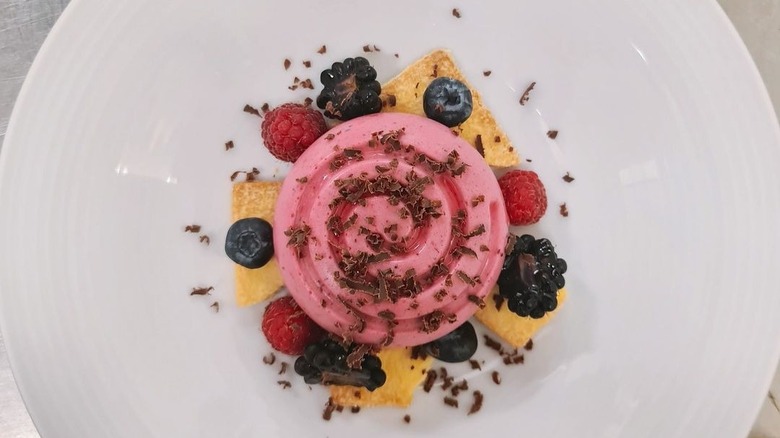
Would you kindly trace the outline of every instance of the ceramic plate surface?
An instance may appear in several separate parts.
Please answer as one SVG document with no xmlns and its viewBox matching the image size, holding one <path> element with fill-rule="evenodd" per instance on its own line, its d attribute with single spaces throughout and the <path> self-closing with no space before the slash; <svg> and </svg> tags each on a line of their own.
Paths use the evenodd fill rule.
<svg viewBox="0 0 780 438">
<path fill-rule="evenodd" d="M 43 437 L 213 437 L 278 436 L 307 437 L 476 436 L 488 433 L 537 437 L 741 437 L 747 433 L 766 390 L 780 350 L 780 297 L 775 283 L 778 255 L 780 133 L 764 87 L 741 41 L 714 0 L 616 0 L 465 2 L 400 0 L 381 2 L 336 0 L 303 3 L 248 0 L 76 0 L 67 10 L 43 47 L 19 98 L 0 160 L 0 317 L 15 375 L 33 418 Z M 382 409 L 340 414 L 326 424 L 320 417 L 327 393 L 294 380 L 291 390 L 279 389 L 277 368 L 263 365 L 260 358 L 270 350 L 258 329 L 263 305 L 239 309 L 233 304 L 233 266 L 221 251 L 229 219 L 231 172 L 255 166 L 264 178 L 282 178 L 290 167 L 272 159 L 261 145 L 257 118 L 241 111 L 245 104 L 279 103 L 317 96 L 313 90 L 287 90 L 294 76 L 315 81 L 328 63 L 361 53 L 364 44 L 377 45 L 382 51 L 367 54 L 385 81 L 431 49 L 448 47 L 513 141 L 527 169 L 537 170 L 546 184 L 551 208 L 532 233 L 550 237 L 569 264 L 569 300 L 555 321 L 540 333 L 523 366 L 505 367 L 491 350 L 481 348 L 482 372 L 451 366 L 451 371 L 485 393 L 485 406 L 478 415 L 466 416 L 471 394 L 462 395 L 460 410 L 444 407 L 440 390 L 419 394 L 410 410 Z M 206 247 L 181 229 L 187 224 L 199 223 L 212 242 Z M 189 297 L 192 286 L 215 286 L 210 297 Z M 518 104 L 519 95 L 534 80 L 537 84 L 526 107 Z M 492 368 L 501 370 L 504 382 L 498 387 L 489 380 Z M 568 204 L 569 218 L 557 214 L 561 203 Z M 551 129 L 561 132 L 555 142 L 544 135 Z M 569 185 L 561 180 L 567 171 L 577 179 Z M 237 146 L 227 153 L 222 145 L 230 139 Z M 208 306 L 217 299 L 222 304 L 217 314 Z"/>
</svg>

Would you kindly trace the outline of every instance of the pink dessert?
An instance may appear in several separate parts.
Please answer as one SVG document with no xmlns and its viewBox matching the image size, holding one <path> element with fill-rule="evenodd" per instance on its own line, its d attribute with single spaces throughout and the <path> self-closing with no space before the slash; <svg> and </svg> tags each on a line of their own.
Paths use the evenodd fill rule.
<svg viewBox="0 0 780 438">
<path fill-rule="evenodd" d="M 477 151 L 442 124 L 412 114 L 381 113 L 348 120 L 317 140 L 297 161 L 282 186 L 274 220 L 274 248 L 286 287 L 302 308 L 320 326 L 351 341 L 388 346 L 415 346 L 440 338 L 470 318 L 484 302 L 501 271 L 508 232 L 507 214 L 496 178 Z"/>
</svg>

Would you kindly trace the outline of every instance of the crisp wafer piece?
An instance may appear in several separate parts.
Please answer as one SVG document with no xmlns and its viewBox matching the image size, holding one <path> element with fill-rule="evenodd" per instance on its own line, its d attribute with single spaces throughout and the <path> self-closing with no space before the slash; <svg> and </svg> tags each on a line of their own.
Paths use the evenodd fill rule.
<svg viewBox="0 0 780 438">
<path fill-rule="evenodd" d="M 425 116 L 422 102 L 424 93 L 427 87 L 435 78 L 444 76 L 457 79 L 465 83 L 471 89 L 473 100 L 473 110 L 471 116 L 462 124 L 452 129 L 461 137 L 477 148 L 483 150 L 486 162 L 491 166 L 504 168 L 518 166 L 519 158 L 507 136 L 497 123 L 492 114 L 484 104 L 480 95 L 472 85 L 470 85 L 456 65 L 449 51 L 436 50 L 410 65 L 397 76 L 382 86 L 383 112 L 402 112 Z"/>
<path fill-rule="evenodd" d="M 556 315 L 566 300 L 567 294 L 565 288 L 558 291 L 558 307 L 555 311 L 547 313 L 543 318 L 535 319 L 528 317 L 520 317 L 508 309 L 506 302 L 503 303 L 500 310 L 496 310 L 495 302 L 493 299 L 493 295 L 499 292 L 496 286 L 486 300 L 487 305 L 478 311 L 475 316 L 481 323 L 514 348 L 521 348 L 532 338 L 537 331 L 549 323 L 552 318 Z"/>
<path fill-rule="evenodd" d="M 233 186 L 232 199 L 232 221 L 249 217 L 259 217 L 272 223 L 277 199 L 281 186 L 280 182 L 255 181 L 238 183 Z M 284 285 L 275 256 L 263 267 L 256 269 L 248 269 L 239 265 L 235 265 L 236 295 L 236 301 L 239 306 L 249 306 L 265 300 L 270 297 Z"/>
<path fill-rule="evenodd" d="M 384 385 L 372 392 L 362 388 L 347 386 L 331 386 L 330 391 L 334 404 L 347 407 L 357 406 L 361 407 L 386 406 L 406 407 L 410 405 L 413 399 L 413 394 L 415 390 L 424 380 L 433 360 L 429 357 L 425 359 L 412 359 L 410 348 L 393 348 L 379 351 L 378 356 L 382 363 L 382 368 L 388 377 Z"/>
</svg>

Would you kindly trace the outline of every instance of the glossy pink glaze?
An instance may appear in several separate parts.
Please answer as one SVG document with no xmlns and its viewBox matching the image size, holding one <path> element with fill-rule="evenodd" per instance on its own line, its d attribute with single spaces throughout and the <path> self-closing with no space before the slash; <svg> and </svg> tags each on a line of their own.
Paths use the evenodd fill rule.
<svg viewBox="0 0 780 438">
<path fill-rule="evenodd" d="M 391 345 L 408 346 L 423 344 L 447 334 L 472 316 L 478 308 L 468 295 L 485 298 L 497 280 L 503 261 L 508 229 L 506 211 L 496 178 L 477 151 L 443 125 L 415 115 L 395 113 L 381 113 L 352 120 L 339 125 L 318 140 L 301 156 L 285 180 L 277 203 L 274 221 L 274 239 L 275 251 L 287 289 L 310 317 L 330 332 L 351 338 L 357 342 L 377 344 L 387 340 L 388 322 L 377 315 L 384 310 L 392 311 L 398 324 L 394 327 Z M 399 236 L 409 238 L 408 252 L 370 266 L 368 272 L 373 275 L 377 270 L 391 268 L 400 275 L 411 269 L 423 275 L 440 259 L 444 260 L 451 274 L 451 286 L 445 286 L 446 276 L 436 279 L 413 298 L 401 298 L 395 302 L 388 300 L 377 302 L 368 294 L 359 291 L 352 293 L 339 285 L 334 276 L 342 250 L 372 252 L 359 230 L 360 226 L 381 234 L 389 241 L 390 237 L 384 230 L 389 224 L 397 224 Z M 431 219 L 426 226 L 415 228 L 411 219 L 399 219 L 398 209 L 403 205 L 390 205 L 384 196 L 365 197 L 365 205 L 344 204 L 333 210 L 328 204 L 340 195 L 334 181 L 363 174 L 369 179 L 378 176 L 376 166 L 386 166 L 394 158 L 399 160 L 398 168 L 388 173 L 402 182 L 409 171 L 433 177 L 435 183 L 424 190 L 424 197 L 442 202 L 441 217 Z M 416 151 L 443 162 L 454 149 L 468 166 L 463 174 L 454 177 L 450 173 L 434 174 L 427 166 L 405 162 L 403 152 L 384 152 L 384 146 L 368 147 L 373 133 L 394 131 L 404 129 L 399 139 L 402 146 L 413 145 Z M 476 252 L 477 257 L 466 255 L 453 259 L 452 218 L 460 208 L 466 211 L 465 231 L 473 230 L 483 223 L 487 231 L 461 243 Z M 311 233 L 300 259 L 289 245 L 285 231 L 303 224 L 311 227 Z M 334 212 L 345 220 L 355 212 L 358 216 L 356 224 L 337 237 L 327 228 L 327 220 Z M 362 161 L 347 161 L 343 167 L 333 171 L 329 165 L 345 148 L 359 149 L 363 155 Z M 423 332 L 421 318 L 437 310 L 449 316 L 435 331 Z M 472 277 L 479 276 L 479 283 L 472 287 L 455 274 L 458 269 Z M 367 323 L 360 333 L 347 329 L 356 322 L 355 311 Z M 433 296 L 443 288 L 447 291 L 446 297 L 440 301 Z M 472 207 L 472 200 L 484 195 L 485 201 Z M 361 297 L 368 303 L 360 307 L 356 303 Z M 374 217 L 371 225 L 366 217 Z"/>
</svg>

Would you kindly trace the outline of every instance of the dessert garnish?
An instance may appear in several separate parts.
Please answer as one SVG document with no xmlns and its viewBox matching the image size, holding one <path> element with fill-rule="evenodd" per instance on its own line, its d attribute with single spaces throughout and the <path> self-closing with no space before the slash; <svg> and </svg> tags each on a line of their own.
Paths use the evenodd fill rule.
<svg viewBox="0 0 780 438">
<path fill-rule="evenodd" d="M 382 102 L 379 96 L 382 88 L 377 80 L 377 72 L 364 57 L 356 57 L 354 58 L 347 58 L 343 61 L 333 63 L 330 69 L 324 70 L 321 74 L 320 80 L 324 88 L 320 93 L 316 100 L 318 108 L 323 109 L 326 117 L 342 120 L 348 120 L 368 114 L 378 113 L 382 107 Z"/>
<path fill-rule="evenodd" d="M 471 91 L 466 85 L 459 80 L 447 77 L 439 77 L 431 82 L 426 89 L 423 96 L 423 104 L 425 113 L 428 117 L 449 127 L 453 127 L 458 125 L 468 119 L 472 112 L 473 104 Z"/>
<path fill-rule="evenodd" d="M 472 324 L 468 322 L 466 322 L 448 334 L 431 342 L 422 345 L 420 348 L 423 352 L 439 360 L 450 363 L 457 363 L 469 360 L 477 350 L 478 342 L 476 333 Z"/>
<path fill-rule="evenodd" d="M 360 347 L 354 345 L 347 349 L 338 342 L 327 338 L 322 341 L 310 344 L 305 348 L 303 355 L 298 358 L 294 365 L 296 373 L 304 377 L 304 381 L 308 384 L 339 385 L 346 385 L 356 387 L 363 387 L 370 391 L 374 391 L 385 383 L 386 375 L 382 368 L 381 361 L 375 356 L 368 354 L 363 354 L 359 361 L 351 366 L 348 362 L 348 357 Z"/>
<path fill-rule="evenodd" d="M 270 260 L 274 253 L 272 226 L 268 222 L 260 218 L 245 218 L 237 221 L 232 225 L 228 231 L 225 243 L 225 252 L 231 260 L 240 265 L 250 269 L 256 269 L 262 267 Z"/>
</svg>

